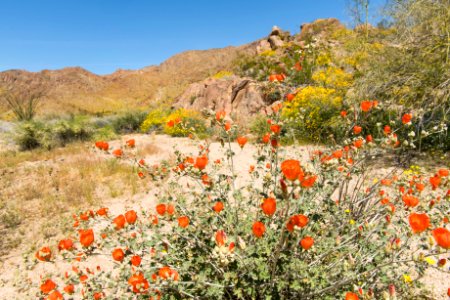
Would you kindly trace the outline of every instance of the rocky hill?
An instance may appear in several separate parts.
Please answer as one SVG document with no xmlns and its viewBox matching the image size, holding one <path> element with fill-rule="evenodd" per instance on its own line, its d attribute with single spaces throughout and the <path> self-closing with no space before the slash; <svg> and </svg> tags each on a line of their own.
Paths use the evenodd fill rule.
<svg viewBox="0 0 450 300">
<path fill-rule="evenodd" d="M 233 109 L 242 111 L 246 114 L 255 112 L 265 105 L 261 95 L 258 95 L 258 85 L 249 79 L 234 77 L 230 80 L 226 78 L 209 78 L 220 71 L 231 69 L 234 61 L 241 55 L 252 55 L 281 48 L 287 42 L 301 43 L 305 36 L 321 34 L 330 27 L 343 26 L 335 19 L 326 19 L 303 25 L 300 33 L 293 36 L 275 26 L 266 38 L 241 46 L 216 49 L 188 51 L 175 55 L 157 66 L 151 66 L 136 70 L 118 70 L 111 74 L 100 76 L 79 67 L 73 67 L 56 70 L 46 70 L 39 72 L 30 72 L 23 70 L 11 70 L 0 72 L 0 90 L 22 87 L 38 87 L 43 90 L 45 95 L 40 104 L 38 114 L 43 115 L 58 115 L 66 113 L 107 113 L 134 108 L 144 107 L 154 102 L 175 99 L 174 107 L 180 107 L 197 109 L 205 107 Z M 8 112 L 6 105 L 2 107 L 0 102 L 0 118 L 7 118 Z"/>
</svg>

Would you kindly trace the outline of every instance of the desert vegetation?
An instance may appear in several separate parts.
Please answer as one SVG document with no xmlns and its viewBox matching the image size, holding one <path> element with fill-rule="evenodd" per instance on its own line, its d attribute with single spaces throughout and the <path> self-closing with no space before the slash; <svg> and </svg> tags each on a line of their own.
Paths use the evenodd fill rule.
<svg viewBox="0 0 450 300">
<path fill-rule="evenodd" d="M 450 5 L 448 0 L 390 0 L 381 23 L 374 27 L 368 23 L 370 1 L 350 1 L 355 22 L 352 29 L 331 18 L 303 25 L 300 33 L 293 35 L 274 26 L 268 38 L 237 48 L 185 53 L 158 66 L 141 72 L 124 71 L 100 78 L 79 70 L 51 71 L 35 74 L 8 72 L 0 75 L 0 191 L 1 270 L 0 289 L 7 298 L 40 299 L 353 299 L 446 299 L 450 294 L 450 174 L 450 124 L 449 47 Z M 196 67 L 203 58 L 212 61 L 210 67 Z M 65 109 L 59 110 L 54 97 L 60 97 Z M 176 67 L 189 57 L 184 69 Z M 79 83 L 79 75 L 91 85 Z M 89 104 L 83 109 L 83 97 Z"/>
</svg>

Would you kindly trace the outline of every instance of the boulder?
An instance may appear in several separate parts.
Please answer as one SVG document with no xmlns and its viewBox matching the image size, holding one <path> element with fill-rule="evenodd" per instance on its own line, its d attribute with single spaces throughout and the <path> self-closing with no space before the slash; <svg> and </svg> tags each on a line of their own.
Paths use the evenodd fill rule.
<svg viewBox="0 0 450 300">
<path fill-rule="evenodd" d="M 259 42 L 256 49 L 258 54 L 272 49 L 271 46 L 271 45 L 268 41 L 264 39 Z"/>
<path fill-rule="evenodd" d="M 276 49 L 283 46 L 284 44 L 283 40 L 277 35 L 272 35 L 268 38 L 268 42 L 269 42 L 272 49 Z"/>
<path fill-rule="evenodd" d="M 326 19 L 318 19 L 311 23 L 306 23 L 301 25 L 300 29 L 301 29 L 300 33 L 296 36 L 296 40 L 304 40 L 308 39 L 312 37 L 325 39 L 331 35 L 335 31 L 340 29 L 344 29 L 345 27 L 338 19 L 332 18 L 328 18 Z"/>
<path fill-rule="evenodd" d="M 249 78 L 242 78 L 234 75 L 229 77 L 217 79 L 213 78 L 209 78 L 200 82 L 192 84 L 174 101 L 173 108 L 180 108 L 191 109 L 199 111 L 206 110 L 216 111 L 225 110 L 227 114 L 232 115 L 234 120 L 238 122 L 246 122 L 253 115 L 264 112 L 266 105 L 264 98 L 260 90 L 258 83 Z"/>
</svg>

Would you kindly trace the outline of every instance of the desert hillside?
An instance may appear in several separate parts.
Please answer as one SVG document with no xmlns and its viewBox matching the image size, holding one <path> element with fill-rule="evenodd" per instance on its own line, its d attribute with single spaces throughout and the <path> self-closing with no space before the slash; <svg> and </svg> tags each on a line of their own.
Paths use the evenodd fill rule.
<svg viewBox="0 0 450 300">
<path fill-rule="evenodd" d="M 252 43 L 240 46 L 216 49 L 187 51 L 173 56 L 157 66 L 150 66 L 137 70 L 118 70 L 111 74 L 100 76 L 79 67 L 66 68 L 59 70 L 46 70 L 39 72 L 30 72 L 23 70 L 12 70 L 0 72 L 0 89 L 8 84 L 14 87 L 24 83 L 44 88 L 45 96 L 39 108 L 39 114 L 55 115 L 63 113 L 108 113 L 112 111 L 120 111 L 131 107 L 138 108 L 148 104 L 152 101 L 164 100 L 175 97 L 190 83 L 201 80 L 222 70 L 228 68 L 238 55 L 245 54 L 253 54 L 256 50 L 256 43 Z M 5 114 L 6 108 L 2 106 L 1 111 Z"/>
</svg>

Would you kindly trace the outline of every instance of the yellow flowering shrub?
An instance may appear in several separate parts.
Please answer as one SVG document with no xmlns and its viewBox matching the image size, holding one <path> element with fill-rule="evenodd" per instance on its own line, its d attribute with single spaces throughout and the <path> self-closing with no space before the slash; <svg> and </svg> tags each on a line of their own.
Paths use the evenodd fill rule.
<svg viewBox="0 0 450 300">
<path fill-rule="evenodd" d="M 321 52 L 317 57 L 315 62 L 317 66 L 325 66 L 330 64 L 331 62 L 331 57 L 329 53 L 327 52 Z"/>
<path fill-rule="evenodd" d="M 351 86 L 352 82 L 352 74 L 346 72 L 340 68 L 336 67 L 327 67 L 327 68 L 319 70 L 313 73 L 312 78 L 314 81 L 326 87 L 329 87 L 339 89 L 347 88 Z"/>
<path fill-rule="evenodd" d="M 189 110 L 181 108 L 172 112 L 171 114 L 166 117 L 165 122 L 163 129 L 164 133 L 165 133 L 171 136 L 187 136 L 190 134 L 194 134 L 198 136 L 203 137 L 206 133 L 206 128 L 204 120 L 201 115 L 197 111 Z"/>
<path fill-rule="evenodd" d="M 221 79 L 227 77 L 233 76 L 234 74 L 234 73 L 230 71 L 229 71 L 224 70 L 220 71 L 214 75 L 213 74 L 212 78 L 217 79 Z"/>
<path fill-rule="evenodd" d="M 147 132 L 152 129 L 160 129 L 165 122 L 167 117 L 169 113 L 169 111 L 165 109 L 160 108 L 150 111 L 143 123 L 142 123 L 140 128 L 142 132 Z"/>
<path fill-rule="evenodd" d="M 262 52 L 258 55 L 263 56 L 275 56 L 276 52 L 275 50 L 267 50 Z"/>
</svg>

